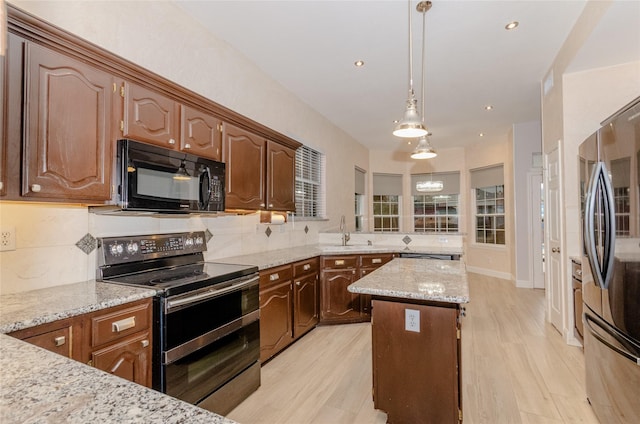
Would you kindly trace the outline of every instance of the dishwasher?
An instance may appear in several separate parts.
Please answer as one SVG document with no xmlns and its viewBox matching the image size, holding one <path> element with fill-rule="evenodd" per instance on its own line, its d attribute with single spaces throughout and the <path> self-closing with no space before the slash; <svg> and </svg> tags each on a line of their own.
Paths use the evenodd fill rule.
<svg viewBox="0 0 640 424">
<path fill-rule="evenodd" d="M 400 258 L 407 258 L 426 259 L 449 260 L 460 260 L 460 254 L 454 254 L 432 253 L 428 253 L 406 252 L 400 253 Z"/>
</svg>

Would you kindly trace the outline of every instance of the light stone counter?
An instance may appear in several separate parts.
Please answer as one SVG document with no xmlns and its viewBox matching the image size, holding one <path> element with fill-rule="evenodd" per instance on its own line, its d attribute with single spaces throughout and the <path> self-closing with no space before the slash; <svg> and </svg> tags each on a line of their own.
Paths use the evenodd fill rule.
<svg viewBox="0 0 640 424">
<path fill-rule="evenodd" d="M 155 290 L 92 281 L 56 286 L 48 288 L 16 293 L 0 295 L 0 333 L 7 333 L 74 316 L 146 298 L 152 297 L 156 294 Z"/>
<path fill-rule="evenodd" d="M 188 423 L 232 424 L 233 421 L 158 392 L 130 382 L 3 334 L 0 334 L 0 422 L 4 424 L 21 423 L 58 423 L 62 422 L 75 424 L 98 423 L 102 424 L 111 423 Z"/>
<path fill-rule="evenodd" d="M 469 302 L 469 291 L 465 263 L 460 261 L 400 258 L 396 258 L 350 285 L 347 289 L 353 293 L 367 294 L 375 296 L 443 302 L 460 304 Z"/>
<path fill-rule="evenodd" d="M 220 258 L 211 261 L 216 262 L 232 263 L 257 266 L 261 270 L 298 261 L 305 260 L 316 256 L 327 255 L 375 254 L 378 253 L 410 253 L 462 255 L 462 249 L 458 248 L 428 247 L 416 247 L 412 248 L 396 246 L 375 245 L 371 246 L 367 245 L 363 245 L 349 244 L 345 246 L 325 244 L 319 244 L 315 245 L 301 246 L 291 248 L 268 251 L 259 253 Z"/>
</svg>

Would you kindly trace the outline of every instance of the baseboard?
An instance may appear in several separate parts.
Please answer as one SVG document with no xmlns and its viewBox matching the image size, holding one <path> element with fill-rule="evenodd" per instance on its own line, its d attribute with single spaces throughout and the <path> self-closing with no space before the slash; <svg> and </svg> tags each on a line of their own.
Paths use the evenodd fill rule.
<svg viewBox="0 0 640 424">
<path fill-rule="evenodd" d="M 517 280 L 516 278 L 516 287 L 519 288 L 534 288 L 533 283 L 533 281 L 529 280 Z"/>
<path fill-rule="evenodd" d="M 487 269 L 472 266 L 466 265 L 466 271 L 502 279 L 510 281 L 513 281 L 512 275 L 508 273 Z"/>
</svg>

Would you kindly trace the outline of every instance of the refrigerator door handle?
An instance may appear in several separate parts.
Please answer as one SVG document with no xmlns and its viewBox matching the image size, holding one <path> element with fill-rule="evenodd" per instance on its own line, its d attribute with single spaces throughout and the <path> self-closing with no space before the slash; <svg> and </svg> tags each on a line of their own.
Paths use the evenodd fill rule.
<svg viewBox="0 0 640 424">
<path fill-rule="evenodd" d="M 584 212 L 584 238 L 585 248 L 594 279 L 602 289 L 607 289 L 613 274 L 615 251 L 615 218 L 613 190 L 605 162 L 599 161 L 594 165 L 588 187 Z M 602 252 L 599 254 L 596 244 L 596 236 L 595 219 L 598 215 L 602 236 Z"/>
<path fill-rule="evenodd" d="M 623 345 L 623 340 L 620 341 L 621 337 L 609 331 L 596 321 L 591 318 L 588 314 L 584 314 L 584 321 L 589 332 L 599 341 L 610 349 L 633 362 L 640 367 L 640 357 L 638 357 L 625 350 L 622 349 L 614 345 L 608 341 L 593 328 L 592 323 L 596 325 L 600 329 L 605 332 L 612 337 L 617 341 Z"/>
</svg>

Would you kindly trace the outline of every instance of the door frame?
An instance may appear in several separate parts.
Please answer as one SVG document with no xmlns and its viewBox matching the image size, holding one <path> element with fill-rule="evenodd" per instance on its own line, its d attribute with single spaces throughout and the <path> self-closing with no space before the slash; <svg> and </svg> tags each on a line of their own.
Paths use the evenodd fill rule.
<svg viewBox="0 0 640 424">
<path fill-rule="evenodd" d="M 528 210 L 531 211 L 528 215 L 528 226 L 531 237 L 531 259 L 529 262 L 529 281 L 531 281 L 531 287 L 535 289 L 546 289 L 544 273 L 544 257 L 542 250 L 545 229 L 543 220 L 541 214 L 540 207 L 543 197 L 541 189 L 541 185 L 543 185 L 543 174 L 541 169 L 530 170 L 527 175 L 528 189 Z"/>
</svg>

